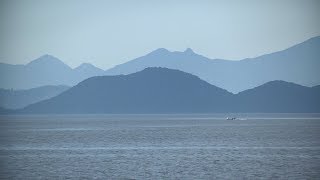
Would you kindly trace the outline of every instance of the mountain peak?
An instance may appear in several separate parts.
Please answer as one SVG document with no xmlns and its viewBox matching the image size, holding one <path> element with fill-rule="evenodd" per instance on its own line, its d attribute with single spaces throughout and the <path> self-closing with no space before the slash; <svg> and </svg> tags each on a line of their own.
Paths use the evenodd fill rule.
<svg viewBox="0 0 320 180">
<path fill-rule="evenodd" d="M 47 54 L 43 54 L 45 55 L 40 56 L 40 58 L 57 58 L 52 55 L 48 54 Z"/>
<path fill-rule="evenodd" d="M 46 54 L 41 56 L 35 60 L 33 61 L 43 61 L 47 60 L 58 61 L 63 62 L 56 57 L 52 55 Z"/>
<path fill-rule="evenodd" d="M 285 91 L 289 92 L 298 89 L 305 89 L 309 88 L 298 84 L 281 80 L 274 80 L 265 83 L 259 86 L 255 87 L 251 89 L 246 90 L 239 93 L 237 94 L 245 94 L 249 92 L 259 91 L 263 91 L 272 93 L 276 91 L 280 92 L 281 91 Z"/>
<path fill-rule="evenodd" d="M 82 64 L 75 68 L 73 69 L 79 72 L 90 72 L 96 74 L 96 73 L 100 73 L 104 72 L 103 70 L 89 63 L 82 63 Z"/>
<path fill-rule="evenodd" d="M 156 73 L 161 72 L 165 73 L 170 72 L 179 72 L 185 74 L 187 73 L 184 72 L 176 69 L 172 69 L 164 67 L 148 67 L 146 68 L 141 71 L 135 72 L 137 73 L 141 73 L 145 72 L 152 73 L 158 72 Z"/>
<path fill-rule="evenodd" d="M 157 55 L 163 54 L 170 53 L 170 51 L 164 48 L 159 48 L 155 50 L 148 54 Z"/>
<path fill-rule="evenodd" d="M 272 80 L 274 81 L 270 81 L 260 86 L 257 87 L 270 87 L 268 86 L 277 87 L 304 87 L 304 86 L 294 83 L 286 81 L 280 80 Z"/>
<path fill-rule="evenodd" d="M 47 54 L 46 54 L 44 55 L 43 55 L 36 59 L 32 61 L 27 64 L 28 66 L 41 65 L 53 65 L 51 64 L 59 65 L 68 66 L 65 64 L 59 59 L 51 55 Z"/>
<path fill-rule="evenodd" d="M 194 54 L 194 52 L 191 48 L 187 48 L 184 52 L 184 53 L 193 54 Z"/>
</svg>

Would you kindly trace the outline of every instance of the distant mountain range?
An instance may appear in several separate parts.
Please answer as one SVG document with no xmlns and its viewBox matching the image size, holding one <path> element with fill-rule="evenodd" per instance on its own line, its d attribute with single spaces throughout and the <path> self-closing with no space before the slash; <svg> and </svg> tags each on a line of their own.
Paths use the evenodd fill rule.
<svg viewBox="0 0 320 180">
<path fill-rule="evenodd" d="M 26 107 L 28 105 L 47 99 L 51 98 L 57 95 L 70 88 L 71 87 L 59 85 L 61 86 L 44 86 L 36 88 L 34 88 L 26 90 L 16 90 L 0 89 L 0 107 L 8 109 L 17 109 Z"/>
<path fill-rule="evenodd" d="M 320 112 L 320 85 L 312 88 L 282 81 L 273 81 L 252 89 L 244 91 L 238 94 L 234 94 L 210 84 L 193 75 L 178 70 L 174 70 L 163 68 L 148 68 L 142 71 L 128 75 L 108 76 L 93 77 L 85 80 L 55 97 L 30 105 L 15 113 L 58 113 L 56 114 L 71 113 L 206 113 L 229 112 L 248 112 L 299 113 Z"/>
<path fill-rule="evenodd" d="M 8 64 L 0 63 L 0 88 L 11 89 L 28 89 L 42 86 L 51 85 L 65 85 L 72 86 L 87 78 L 102 75 L 106 72 L 90 64 L 86 63 L 82 64 L 78 67 L 74 69 L 71 68 L 60 60 L 53 56 L 49 55 L 44 55 L 26 65 L 12 65 Z"/>
<path fill-rule="evenodd" d="M 176 69 L 193 74 L 210 83 L 234 93 L 240 92 L 244 90 L 256 87 L 270 81 L 280 80 L 297 83 L 298 84 L 311 87 L 311 86 L 320 85 L 320 73 L 319 69 L 320 65 L 320 37 L 315 37 L 285 50 L 261 56 L 254 58 L 250 58 L 238 61 L 233 61 L 218 59 L 210 59 L 195 53 L 190 49 L 183 52 L 171 52 L 165 49 L 159 49 L 141 57 L 107 70 L 107 75 L 128 74 L 142 70 L 147 67 L 166 67 L 172 69 Z"/>
<path fill-rule="evenodd" d="M 105 71 L 90 64 L 83 64 L 74 69 L 71 68 L 55 57 L 48 55 L 43 56 L 33 61 L 26 65 L 13 65 L 0 63 L 0 88 L 27 89 L 47 85 L 65 85 L 72 86 L 90 77 L 104 75 L 111 75 L 128 74 L 140 71 L 148 67 L 164 67 L 179 70 L 193 74 L 210 83 L 234 93 L 259 86 L 270 81 L 281 80 L 291 82 L 310 87 L 320 84 L 320 73 L 319 69 L 320 65 L 320 37 L 315 37 L 285 50 L 261 56 L 254 58 L 250 58 L 238 61 L 233 61 L 218 59 L 210 59 L 194 53 L 190 48 L 183 52 L 171 52 L 165 49 L 158 49 L 144 56 L 135 59 Z"/>
</svg>

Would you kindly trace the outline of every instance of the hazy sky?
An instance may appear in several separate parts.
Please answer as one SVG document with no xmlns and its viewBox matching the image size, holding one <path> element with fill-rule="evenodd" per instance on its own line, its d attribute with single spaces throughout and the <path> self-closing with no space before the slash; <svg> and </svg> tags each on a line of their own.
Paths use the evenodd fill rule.
<svg viewBox="0 0 320 180">
<path fill-rule="evenodd" d="M 16 64 L 24 64 L 44 54 L 50 54 L 56 56 L 70 66 L 74 67 L 84 62 L 88 62 L 105 69 L 143 55 L 160 47 L 166 48 L 172 51 L 182 51 L 188 47 L 192 48 L 195 52 L 211 58 L 222 58 L 234 60 L 256 56 L 284 49 L 312 37 L 320 35 L 320 0 L 260 0 L 244 1 L 236 0 L 232 1 L 196 0 L 161 0 L 157 1 L 149 0 L 56 0 L 0 0 L 0 62 Z"/>
</svg>

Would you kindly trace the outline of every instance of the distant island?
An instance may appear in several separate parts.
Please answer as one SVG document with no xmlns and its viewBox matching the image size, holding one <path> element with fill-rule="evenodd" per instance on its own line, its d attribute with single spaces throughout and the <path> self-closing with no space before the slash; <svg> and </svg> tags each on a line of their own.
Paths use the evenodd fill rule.
<svg viewBox="0 0 320 180">
<path fill-rule="evenodd" d="M 258 87 L 234 94 L 210 84 L 194 75 L 177 70 L 162 68 L 146 68 L 145 70 L 127 75 L 107 76 L 99 76 L 90 78 L 85 80 L 73 87 L 50 99 L 41 101 L 14 112 L 15 113 L 30 114 L 43 114 L 106 113 L 122 114 L 139 113 L 225 113 L 231 112 L 274 113 L 313 113 L 320 112 L 320 86 L 310 87 L 306 87 L 292 83 L 281 81 L 272 81 Z"/>
</svg>

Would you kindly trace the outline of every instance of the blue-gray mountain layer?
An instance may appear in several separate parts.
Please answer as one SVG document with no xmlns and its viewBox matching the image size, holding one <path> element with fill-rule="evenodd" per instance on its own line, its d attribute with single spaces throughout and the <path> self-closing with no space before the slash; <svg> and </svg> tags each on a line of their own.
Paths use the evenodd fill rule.
<svg viewBox="0 0 320 180">
<path fill-rule="evenodd" d="M 7 109 L 18 109 L 26 107 L 26 106 L 43 100 L 52 98 L 52 97 L 56 96 L 69 88 L 68 86 L 64 86 L 60 85 L 61 86 L 43 86 L 41 87 L 24 90 L 16 90 L 0 89 L 0 107 Z"/>
<path fill-rule="evenodd" d="M 229 91 L 235 93 L 261 85 L 270 81 L 279 80 L 287 81 L 310 87 L 317 85 L 320 85 L 320 37 L 315 37 L 285 50 L 261 56 L 254 58 L 250 58 L 238 61 L 233 61 L 218 59 L 210 59 L 195 53 L 190 49 L 183 52 L 171 52 L 165 49 L 159 49 L 148 54 L 123 64 L 121 64 L 107 71 L 108 75 L 127 74 L 143 70 L 147 67 L 164 67 L 172 69 L 176 69 L 193 74 L 208 82 L 213 85 L 220 87 Z"/>
<path fill-rule="evenodd" d="M 56 57 L 49 55 L 44 55 L 26 65 L 12 65 L 8 64 L 0 63 L 0 88 L 11 89 L 29 89 L 42 86 L 51 85 L 63 85 L 72 86 L 87 78 L 104 74 L 104 71 L 90 64 L 86 63 L 81 64 L 80 66 L 74 69 L 71 68 Z"/>
<path fill-rule="evenodd" d="M 232 102 L 235 108 L 236 112 L 272 113 L 276 112 L 283 113 L 309 113 L 320 112 L 320 86 L 308 87 L 303 86 L 283 81 L 272 81 L 257 87 L 241 92 L 235 95 Z"/>
<path fill-rule="evenodd" d="M 29 106 L 18 112 L 23 113 L 122 113 L 207 113 L 230 112 L 272 112 L 276 113 L 281 112 L 285 113 L 320 112 L 320 95 L 319 86 L 311 88 L 281 81 L 276 81 L 268 83 L 256 88 L 248 90 L 238 94 L 234 94 L 210 84 L 193 75 L 178 70 L 174 70 L 163 68 L 148 68 L 142 71 L 128 75 L 108 76 L 93 77 L 84 81 L 55 97 Z"/>
<path fill-rule="evenodd" d="M 164 67 L 172 69 L 176 69 L 193 74 L 210 83 L 234 93 L 259 86 L 270 81 L 281 80 L 291 82 L 310 87 L 320 84 L 320 73 L 319 69 L 320 65 L 320 37 L 315 37 L 285 50 L 261 56 L 254 58 L 250 58 L 238 61 L 234 61 L 218 59 L 210 59 L 194 53 L 190 48 L 183 52 L 171 52 L 165 49 L 159 49 L 146 55 L 116 66 L 106 71 L 100 69 L 86 63 L 74 69 L 71 68 L 55 57 L 48 55 L 43 56 L 33 61 L 26 65 L 13 65 L 0 63 L 0 88 L 27 89 L 47 85 L 67 85 L 72 86 L 89 77 L 104 75 L 112 75 L 129 74 L 140 71 L 148 67 Z"/>
</svg>

